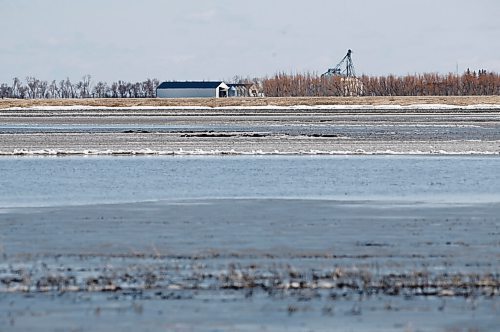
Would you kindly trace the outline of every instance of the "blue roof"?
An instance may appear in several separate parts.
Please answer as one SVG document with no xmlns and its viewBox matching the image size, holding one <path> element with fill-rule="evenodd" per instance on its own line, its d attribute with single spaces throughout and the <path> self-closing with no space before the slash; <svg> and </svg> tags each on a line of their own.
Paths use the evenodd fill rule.
<svg viewBox="0 0 500 332">
<path fill-rule="evenodd" d="M 218 86 L 224 82 L 220 81 L 193 81 L 177 82 L 173 81 L 175 82 L 164 82 L 159 85 L 157 89 L 214 89 L 218 87 Z"/>
</svg>

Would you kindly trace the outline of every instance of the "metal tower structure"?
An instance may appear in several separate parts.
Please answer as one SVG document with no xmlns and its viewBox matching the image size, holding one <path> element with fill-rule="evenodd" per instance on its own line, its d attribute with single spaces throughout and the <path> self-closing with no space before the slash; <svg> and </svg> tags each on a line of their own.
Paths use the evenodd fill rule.
<svg viewBox="0 0 500 332">
<path fill-rule="evenodd" d="M 355 71 L 351 55 L 353 50 L 349 49 L 347 53 L 341 61 L 333 68 L 327 69 L 329 70 L 320 76 L 323 77 L 342 76 L 347 77 L 356 77 Z"/>
</svg>

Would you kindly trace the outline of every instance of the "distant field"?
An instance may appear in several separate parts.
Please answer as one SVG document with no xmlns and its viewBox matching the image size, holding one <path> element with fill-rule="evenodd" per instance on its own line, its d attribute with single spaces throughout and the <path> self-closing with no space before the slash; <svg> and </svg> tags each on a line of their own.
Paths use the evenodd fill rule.
<svg viewBox="0 0 500 332">
<path fill-rule="evenodd" d="M 209 99 L 198 98 L 184 99 L 134 99 L 130 98 L 122 99 L 40 99 L 32 100 L 0 99 L 0 108 L 17 107 L 50 106 L 70 106 L 74 105 L 116 107 L 145 106 L 198 106 L 213 107 L 236 106 L 282 106 L 305 105 L 313 106 L 316 105 L 400 105 L 423 104 L 443 104 L 458 105 L 489 104 L 500 104 L 500 96 L 425 96 L 421 97 L 303 97 L 281 98 L 227 98 L 217 99 L 213 98 Z"/>
</svg>

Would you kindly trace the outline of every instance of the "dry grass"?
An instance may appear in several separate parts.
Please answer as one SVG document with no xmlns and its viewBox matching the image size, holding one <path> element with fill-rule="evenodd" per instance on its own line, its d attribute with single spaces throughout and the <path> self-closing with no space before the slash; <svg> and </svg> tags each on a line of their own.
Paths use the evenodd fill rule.
<svg viewBox="0 0 500 332">
<path fill-rule="evenodd" d="M 500 96 L 424 96 L 420 97 L 304 97 L 282 98 L 224 98 L 220 99 L 208 98 L 157 99 L 159 98 L 143 99 L 134 99 L 130 98 L 122 99 L 45 99 L 29 100 L 7 99 L 0 99 L 0 108 L 17 107 L 50 106 L 70 106 L 75 105 L 94 106 L 117 107 L 142 106 L 200 106 L 213 107 L 236 106 L 282 106 L 305 105 L 313 106 L 316 105 L 400 105 L 423 104 L 440 104 L 461 105 L 484 104 L 500 104 Z"/>
</svg>

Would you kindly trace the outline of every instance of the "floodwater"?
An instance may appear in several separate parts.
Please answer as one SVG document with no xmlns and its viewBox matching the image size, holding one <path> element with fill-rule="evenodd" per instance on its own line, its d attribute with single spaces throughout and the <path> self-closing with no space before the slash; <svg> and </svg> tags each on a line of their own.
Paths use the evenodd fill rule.
<svg viewBox="0 0 500 332">
<path fill-rule="evenodd" d="M 338 109 L 203 109 L 158 110 L 152 109 L 102 109 L 80 110 L 71 108 L 64 110 L 0 110 L 0 155 L 30 155 L 105 154 L 109 155 L 160 154 L 249 154 L 253 155 L 264 154 L 417 154 L 469 154 L 498 155 L 500 151 L 500 114 L 497 108 L 480 110 L 414 109 L 395 110 L 373 109 L 346 110 Z"/>
<path fill-rule="evenodd" d="M 500 115 L 498 108 L 444 109 L 437 107 L 334 109 L 315 108 L 247 109 L 90 109 L 45 107 L 41 109 L 0 110 L 0 331 L 165 331 L 498 331 L 500 282 Z"/>
<path fill-rule="evenodd" d="M 296 331 L 364 330 L 369 331 L 432 331 L 469 330 L 494 331 L 499 327 L 500 247 L 500 158 L 493 156 L 227 156 L 25 157 L 0 157 L 0 330 L 77 330 L 84 331 L 109 330 Z"/>
<path fill-rule="evenodd" d="M 12 207 L 60 206 L 105 203 L 127 203 L 181 199 L 236 198 L 319 199 L 347 201 L 395 201 L 441 203 L 477 203 L 500 202 L 500 177 L 496 176 L 500 165 L 500 158 L 492 156 L 285 156 L 201 156 L 109 157 L 91 157 L 4 157 L 0 159 L 0 171 L 2 175 L 0 193 L 0 204 L 3 208 Z"/>
</svg>

